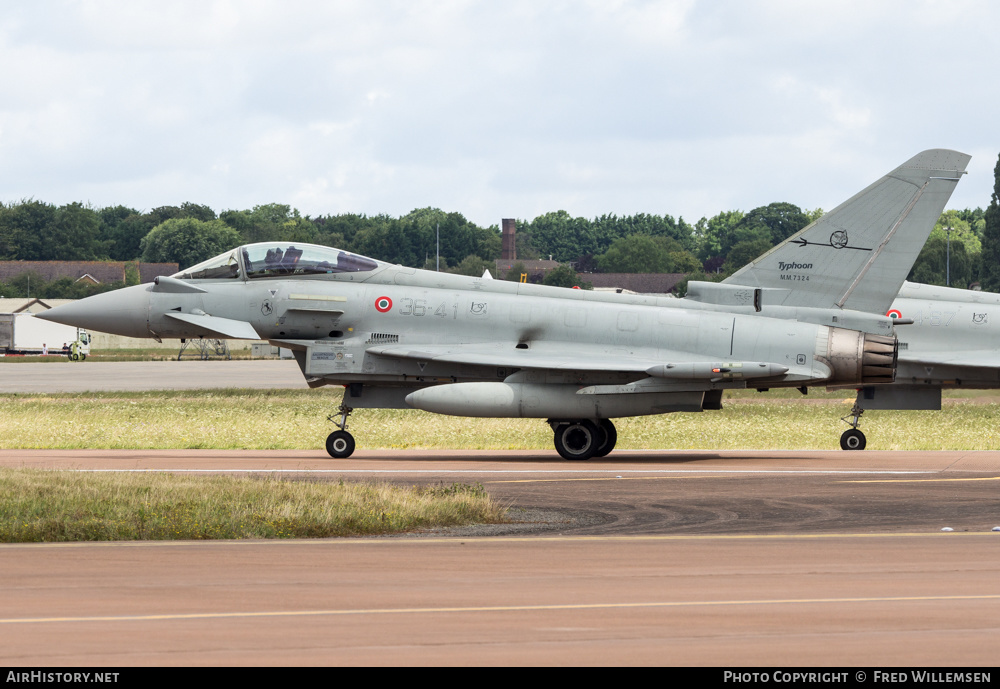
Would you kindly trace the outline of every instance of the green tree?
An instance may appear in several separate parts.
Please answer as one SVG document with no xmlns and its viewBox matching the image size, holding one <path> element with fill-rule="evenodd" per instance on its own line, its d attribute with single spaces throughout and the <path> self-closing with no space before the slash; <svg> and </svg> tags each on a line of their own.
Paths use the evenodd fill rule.
<svg viewBox="0 0 1000 689">
<path fill-rule="evenodd" d="M 96 260 L 106 256 L 107 243 L 99 241 L 100 218 L 94 210 L 78 202 L 67 204 L 59 207 L 31 199 L 0 207 L 0 258 L 11 260 Z"/>
<path fill-rule="evenodd" d="M 772 245 L 768 239 L 761 238 L 759 239 L 739 242 L 733 246 L 728 255 L 725 263 L 723 267 L 723 272 L 728 275 L 748 264 L 771 249 Z"/>
<path fill-rule="evenodd" d="M 772 246 L 776 245 L 800 230 L 811 222 L 810 218 L 797 206 L 789 203 L 778 202 L 762 207 L 756 208 L 747 213 L 734 229 L 730 248 L 737 242 L 762 238 L 769 239 Z"/>
<path fill-rule="evenodd" d="M 961 211 L 952 211 L 961 219 L 968 223 L 976 236 L 982 239 L 985 226 L 985 213 L 982 208 L 977 207 L 975 210 L 967 208 Z"/>
<path fill-rule="evenodd" d="M 994 169 L 995 182 L 990 204 L 983 216 L 984 224 L 982 243 L 982 256 L 981 283 L 984 290 L 995 291 L 1000 291 L 1000 157 Z"/>
<path fill-rule="evenodd" d="M 972 280 L 975 264 L 974 259 L 967 253 L 964 243 L 953 240 L 950 247 L 950 265 L 947 259 L 948 250 L 944 236 L 936 236 L 929 239 L 920 252 L 908 277 L 911 281 L 927 284 L 946 285 L 946 276 L 950 271 L 950 286 L 960 288 L 966 288 Z"/>
<path fill-rule="evenodd" d="M 215 211 L 208 206 L 197 204 L 190 202 L 184 202 L 181 206 L 181 217 L 189 217 L 206 222 L 217 219 Z"/>
<path fill-rule="evenodd" d="M 233 210 L 224 211 L 218 216 L 222 221 L 239 232 L 245 244 L 270 241 L 289 241 L 311 243 L 319 243 L 320 235 L 315 224 L 308 218 L 302 217 L 298 210 L 286 204 L 271 203 L 254 206 L 252 210 L 237 211 Z"/>
<path fill-rule="evenodd" d="M 476 277 L 482 277 L 485 271 L 489 270 L 492 275 L 496 270 L 494 261 L 488 261 L 481 258 L 477 255 L 471 254 L 464 259 L 456 266 L 447 271 L 451 273 Z"/>
<path fill-rule="evenodd" d="M 47 229 L 54 221 L 57 209 L 54 205 L 31 199 L 25 199 L 20 202 L 3 207 L 0 217 L 0 250 L 4 252 L 0 258 L 7 260 L 50 260 L 49 249 L 46 243 Z"/>
<path fill-rule="evenodd" d="M 583 255 L 595 253 L 599 247 L 593 224 L 582 217 L 572 218 L 564 209 L 536 217 L 524 231 L 530 236 L 530 244 L 542 257 L 547 258 L 550 254 L 554 260 L 562 262 L 572 261 Z"/>
<path fill-rule="evenodd" d="M 144 214 L 153 227 L 157 226 L 170 219 L 183 217 L 183 210 L 177 206 L 159 206 Z"/>
<path fill-rule="evenodd" d="M 803 212 L 807 217 L 810 223 L 817 221 L 821 217 L 825 214 L 824 210 L 821 208 L 817 208 L 812 210 L 804 210 Z"/>
<path fill-rule="evenodd" d="M 425 258 L 423 252 L 417 253 L 404 226 L 398 219 L 386 218 L 384 222 L 378 223 L 362 229 L 356 234 L 351 251 L 383 261 L 413 267 L 423 265 Z"/>
<path fill-rule="evenodd" d="M 106 255 L 113 260 L 120 261 L 128 261 L 137 259 L 140 255 L 140 243 L 142 239 L 154 226 L 149 218 L 144 217 L 139 211 L 122 205 L 103 208 L 97 211 L 100 223 L 98 234 L 102 243 L 106 248 Z"/>
<path fill-rule="evenodd" d="M 383 224 L 388 221 L 388 216 L 384 215 L 371 216 L 354 214 L 342 214 L 334 216 L 320 216 L 312 220 L 317 229 L 319 243 L 330 246 L 357 252 L 354 246 L 354 241 L 357 234 L 361 230 Z"/>
<path fill-rule="evenodd" d="M 141 243 L 143 261 L 152 262 L 177 262 L 182 269 L 189 267 L 241 244 L 241 238 L 238 232 L 220 220 L 202 221 L 192 218 L 174 218 L 165 221 L 150 231 Z"/>
<path fill-rule="evenodd" d="M 729 237 L 738 223 L 743 219 L 744 215 L 742 211 L 734 210 L 732 211 L 724 211 L 709 219 L 703 218 L 696 223 L 694 236 L 697 249 L 697 257 L 703 261 L 716 257 L 726 255 L 723 251 L 723 242 L 729 244 Z"/>
<path fill-rule="evenodd" d="M 975 231 L 970 222 L 964 219 L 960 211 L 952 210 L 946 210 L 941 215 L 931 232 L 929 237 L 938 237 L 945 240 L 950 233 L 950 240 L 953 245 L 957 242 L 962 243 L 969 254 L 979 254 L 982 249 L 980 236 Z M 951 228 L 952 232 L 946 233 L 946 228 Z"/>
<path fill-rule="evenodd" d="M 456 265 L 469 255 L 476 255 L 484 259 L 494 259 L 500 256 L 500 236 L 496 226 L 482 228 L 467 220 L 462 214 L 453 212 L 447 213 L 437 208 L 429 208 L 415 209 L 399 219 L 415 253 L 421 260 L 435 258 L 438 250 L 438 236 L 440 236 L 440 253 L 443 264 Z"/>
<path fill-rule="evenodd" d="M 681 218 L 675 221 L 671 215 L 660 216 L 641 213 L 629 216 L 604 215 L 594 219 L 591 223 L 596 244 L 594 251 L 604 253 L 616 240 L 637 234 L 659 237 L 667 237 L 678 242 L 684 250 L 695 251 L 697 247 L 695 239 L 695 229 L 690 226 Z"/>
<path fill-rule="evenodd" d="M 741 217 L 735 216 L 739 211 L 720 214 L 708 222 L 699 221 L 696 231 L 700 238 L 699 258 L 706 262 L 716 256 L 727 256 L 737 243 L 767 240 L 772 247 L 799 231 L 812 221 L 810 216 L 803 212 L 798 206 L 783 202 L 776 202 L 750 211 Z"/>
<path fill-rule="evenodd" d="M 678 240 L 663 236 L 654 237 L 646 235 L 631 235 L 615 241 L 605 253 L 594 258 L 601 272 L 641 273 L 660 273 L 683 272 L 701 269 L 700 261 L 684 249 Z"/>
<path fill-rule="evenodd" d="M 668 254 L 670 259 L 668 272 L 675 273 L 680 273 L 701 272 L 703 268 L 702 264 L 695 255 L 687 251 L 673 251 Z"/>
<path fill-rule="evenodd" d="M 569 288 L 577 287 L 583 289 L 592 289 L 591 283 L 585 282 L 580 279 L 578 274 L 569 265 L 561 265 L 546 274 L 542 282 L 545 285 Z"/>
<path fill-rule="evenodd" d="M 99 241 L 100 218 L 95 210 L 77 202 L 58 207 L 51 222 L 45 229 L 43 239 L 47 247 L 46 260 L 93 260 L 107 256 L 107 245 Z"/>
</svg>

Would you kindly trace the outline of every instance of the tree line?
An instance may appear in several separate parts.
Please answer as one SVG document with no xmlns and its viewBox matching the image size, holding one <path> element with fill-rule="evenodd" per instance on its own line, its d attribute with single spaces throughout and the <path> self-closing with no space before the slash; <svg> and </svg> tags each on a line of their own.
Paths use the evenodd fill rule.
<svg viewBox="0 0 1000 689">
<path fill-rule="evenodd" d="M 0 204 L 0 260 L 92 260 L 177 262 L 182 269 L 244 243 L 279 241 L 311 243 L 332 246 L 391 263 L 433 269 L 436 265 L 437 236 L 440 232 L 441 270 L 479 276 L 500 257 L 500 226 L 479 227 L 459 213 L 432 208 L 417 209 L 404 216 L 350 214 L 303 216 L 292 206 L 274 203 L 217 213 L 208 206 L 192 203 L 159 207 L 146 212 L 123 206 L 95 208 L 77 202 L 58 206 L 33 199 Z M 517 221 L 517 259 L 553 258 L 573 270 L 560 272 L 552 284 L 584 284 L 576 272 L 685 273 L 692 279 L 719 281 L 821 216 L 822 209 L 807 210 L 783 201 L 745 211 L 729 210 L 691 224 L 667 214 L 604 215 L 591 219 L 572 216 L 563 210 Z M 995 170 L 996 185 L 988 209 L 949 210 L 942 214 L 908 277 L 917 282 L 965 287 L 980 281 L 985 289 L 1000 291 L 1000 159 Z M 39 283 L 36 296 L 81 296 L 91 287 L 54 285 L 48 295 Z M 22 291 L 22 284 L 0 284 L 0 292 L 10 297 Z"/>
</svg>

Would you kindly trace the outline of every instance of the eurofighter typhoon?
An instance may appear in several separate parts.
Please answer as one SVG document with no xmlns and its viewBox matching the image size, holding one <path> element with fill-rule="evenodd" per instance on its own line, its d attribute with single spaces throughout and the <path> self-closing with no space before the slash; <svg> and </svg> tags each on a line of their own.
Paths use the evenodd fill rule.
<svg viewBox="0 0 1000 689">
<path fill-rule="evenodd" d="M 173 275 L 54 308 L 40 317 L 85 328 L 135 337 L 261 339 L 292 350 L 309 386 L 338 385 L 346 388 L 334 430 L 325 447 L 335 459 L 351 456 L 356 442 L 346 428 L 349 414 L 357 408 L 411 408 L 465 417 L 517 417 L 546 419 L 553 430 L 555 450 L 569 461 L 608 455 L 618 440 L 613 418 L 719 409 L 726 389 L 886 384 L 894 379 L 898 350 L 891 317 L 884 315 L 969 161 L 969 156 L 949 150 L 930 150 L 919 154 L 758 259 L 729 284 L 691 282 L 687 299 L 601 293 L 438 273 L 389 264 L 333 248 L 290 241 L 244 245 Z"/>
</svg>

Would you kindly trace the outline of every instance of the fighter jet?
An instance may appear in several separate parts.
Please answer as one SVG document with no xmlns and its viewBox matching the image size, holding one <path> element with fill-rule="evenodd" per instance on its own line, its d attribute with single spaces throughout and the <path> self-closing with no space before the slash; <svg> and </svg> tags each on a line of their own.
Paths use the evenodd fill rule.
<svg viewBox="0 0 1000 689">
<path fill-rule="evenodd" d="M 954 151 L 934 150 L 921 153 L 758 260 L 749 276 L 774 274 L 776 285 L 690 283 L 688 299 L 603 293 L 451 275 L 394 265 L 333 248 L 292 242 L 267 242 L 242 246 L 168 277 L 54 308 L 43 315 L 50 320 L 133 337 L 262 339 L 291 349 L 309 386 L 340 385 L 346 389 L 325 448 L 335 459 L 351 456 L 356 440 L 347 430 L 348 416 L 357 408 L 411 408 L 465 417 L 521 417 L 546 419 L 553 431 L 555 449 L 567 460 L 584 460 L 609 454 L 618 440 L 612 418 L 719 409 L 726 389 L 878 384 L 894 380 L 898 350 L 892 322 L 876 295 L 885 289 L 893 296 L 925 241 L 970 158 Z"/>
</svg>

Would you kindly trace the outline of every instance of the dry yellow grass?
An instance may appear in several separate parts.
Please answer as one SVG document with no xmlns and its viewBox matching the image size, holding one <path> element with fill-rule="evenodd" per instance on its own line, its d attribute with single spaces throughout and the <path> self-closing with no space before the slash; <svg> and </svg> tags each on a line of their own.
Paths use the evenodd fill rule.
<svg viewBox="0 0 1000 689">
<path fill-rule="evenodd" d="M 411 488 L 378 483 L 325 483 L 249 477 L 210 476 L 192 477 L 163 474 L 101 473 L 90 474 L 24 469 L 0 471 L 0 542 L 302 538 L 388 534 L 423 528 L 505 522 L 505 509 L 487 495 L 481 486 L 454 485 L 440 488 Z"/>
<path fill-rule="evenodd" d="M 325 419 L 339 404 L 340 390 L 307 390 L 299 391 L 244 391 L 121 393 L 34 396 L 10 395 L 0 398 L 0 444 L 6 448 L 259 449 L 320 449 L 333 426 Z M 619 436 L 619 449 L 835 449 L 845 425 L 839 419 L 850 410 L 849 392 L 807 397 L 747 394 L 721 411 L 692 414 L 671 414 L 615 420 Z M 411 410 L 361 410 L 349 417 L 359 448 L 552 449 L 552 433 L 542 419 L 484 419 L 447 417 Z M 963 400 L 946 399 L 944 412 L 872 411 L 863 418 L 869 449 L 1000 449 L 1000 435 L 995 431 L 1000 405 L 990 401 L 971 404 Z"/>
</svg>

